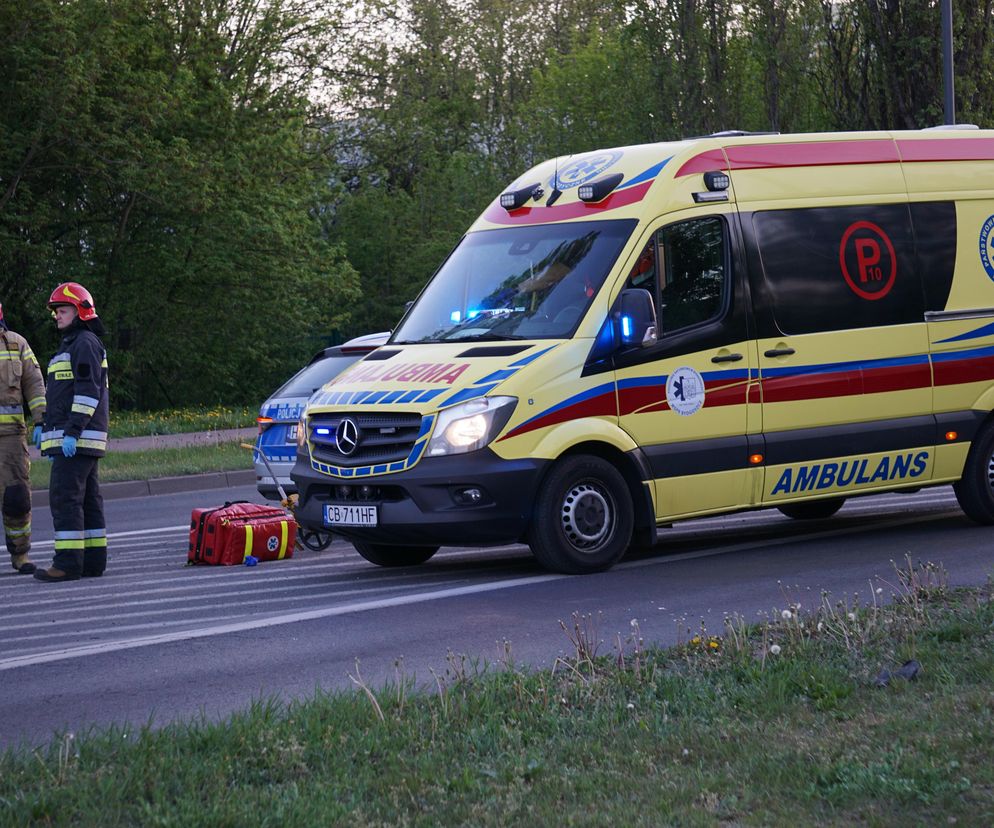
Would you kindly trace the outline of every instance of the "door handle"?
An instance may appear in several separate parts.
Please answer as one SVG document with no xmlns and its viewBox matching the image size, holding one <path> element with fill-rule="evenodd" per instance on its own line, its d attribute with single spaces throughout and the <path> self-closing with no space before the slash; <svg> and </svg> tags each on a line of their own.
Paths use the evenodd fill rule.
<svg viewBox="0 0 994 828">
<path fill-rule="evenodd" d="M 788 347 L 781 348 L 776 348 L 768 350 L 764 352 L 764 357 L 774 357 L 792 355 L 795 353 L 795 349 Z"/>
<path fill-rule="evenodd" d="M 723 355 L 718 355 L 711 358 L 712 363 L 727 363 L 736 362 L 742 360 L 743 358 L 742 354 L 736 353 L 731 353 Z"/>
</svg>

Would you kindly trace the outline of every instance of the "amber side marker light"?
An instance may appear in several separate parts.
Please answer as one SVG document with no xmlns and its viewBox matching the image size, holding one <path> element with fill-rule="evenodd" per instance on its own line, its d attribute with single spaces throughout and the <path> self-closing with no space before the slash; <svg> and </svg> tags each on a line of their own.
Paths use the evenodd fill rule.
<svg viewBox="0 0 994 828">
<path fill-rule="evenodd" d="M 268 417 L 263 417 L 259 416 L 256 419 L 259 435 L 269 426 L 273 423 L 273 419 Z"/>
<path fill-rule="evenodd" d="M 749 462 L 753 465 L 757 465 L 763 462 L 764 456 L 761 454 L 752 454 L 749 458 Z"/>
<path fill-rule="evenodd" d="M 958 437 L 958 433 L 955 431 L 947 431 L 944 438 L 948 441 L 955 441 Z"/>
</svg>

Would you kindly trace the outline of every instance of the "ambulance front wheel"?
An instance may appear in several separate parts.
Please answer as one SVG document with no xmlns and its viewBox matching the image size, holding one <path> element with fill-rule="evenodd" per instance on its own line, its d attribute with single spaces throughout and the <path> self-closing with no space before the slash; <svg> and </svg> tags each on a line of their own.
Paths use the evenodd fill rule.
<svg viewBox="0 0 994 828">
<path fill-rule="evenodd" d="M 572 574 L 585 574 L 607 569 L 620 559 L 627 550 L 632 537 L 634 521 L 632 498 L 626 481 L 617 469 L 607 461 L 596 456 L 578 455 L 565 458 L 556 464 L 540 487 L 528 540 L 532 552 L 541 565 L 550 570 Z"/>
<path fill-rule="evenodd" d="M 970 449 L 966 461 L 962 478 L 954 484 L 953 488 L 960 506 L 966 515 L 975 522 L 986 525 L 994 524 L 994 425 L 988 424 L 978 435 Z"/>
<path fill-rule="evenodd" d="M 785 504 L 777 508 L 786 516 L 794 519 L 803 520 L 825 519 L 832 516 L 839 511 L 847 498 L 839 497 L 806 502 Z"/>
<path fill-rule="evenodd" d="M 373 564 L 384 567 L 396 567 L 416 565 L 426 562 L 438 551 L 439 546 L 396 546 L 360 541 L 351 541 L 361 557 Z"/>
</svg>

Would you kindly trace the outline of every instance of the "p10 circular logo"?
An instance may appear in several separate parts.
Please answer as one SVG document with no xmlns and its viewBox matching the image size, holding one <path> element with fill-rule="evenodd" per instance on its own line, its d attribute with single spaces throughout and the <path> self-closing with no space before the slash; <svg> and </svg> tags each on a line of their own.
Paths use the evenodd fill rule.
<svg viewBox="0 0 994 828">
<path fill-rule="evenodd" d="M 897 272 L 896 254 L 890 238 L 878 225 L 868 221 L 859 221 L 852 224 L 846 229 L 839 246 L 839 259 L 842 273 L 850 289 L 860 297 L 872 301 L 884 298 L 893 287 Z"/>
<path fill-rule="evenodd" d="M 990 279 L 994 280 L 994 216 L 990 216 L 984 222 L 981 229 L 979 241 L 979 251 L 982 264 L 986 272 Z"/>
</svg>

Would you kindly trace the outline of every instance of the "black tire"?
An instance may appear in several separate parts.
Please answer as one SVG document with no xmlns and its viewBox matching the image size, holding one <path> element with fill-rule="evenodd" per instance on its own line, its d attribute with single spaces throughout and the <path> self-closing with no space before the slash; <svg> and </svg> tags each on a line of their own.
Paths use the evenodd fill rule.
<svg viewBox="0 0 994 828">
<path fill-rule="evenodd" d="M 542 484 L 537 498 L 528 540 L 532 552 L 541 565 L 550 570 L 571 574 L 583 574 L 606 570 L 624 555 L 632 538 L 634 519 L 632 499 L 628 486 L 621 474 L 611 463 L 596 456 L 577 455 L 560 460 L 552 469 Z"/>
<path fill-rule="evenodd" d="M 843 497 L 837 497 L 814 501 L 785 504 L 777 508 L 786 516 L 798 520 L 812 520 L 829 518 L 838 512 L 847 500 Z"/>
<path fill-rule="evenodd" d="M 975 438 L 967 457 L 962 478 L 953 485 L 957 499 L 963 511 L 971 520 L 984 525 L 994 524 L 994 426 L 988 424 Z"/>
<path fill-rule="evenodd" d="M 310 530 L 301 528 L 298 534 L 299 539 L 304 547 L 313 551 L 322 551 L 328 548 L 331 544 L 333 540 L 333 535 L 329 532 L 321 530 Z"/>
<path fill-rule="evenodd" d="M 438 550 L 439 546 L 395 546 L 359 541 L 351 541 L 359 555 L 369 562 L 382 567 L 397 567 L 419 565 L 429 560 Z"/>
</svg>

